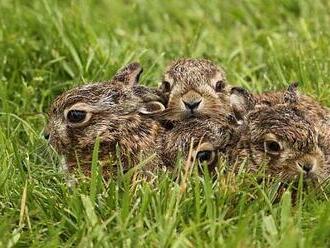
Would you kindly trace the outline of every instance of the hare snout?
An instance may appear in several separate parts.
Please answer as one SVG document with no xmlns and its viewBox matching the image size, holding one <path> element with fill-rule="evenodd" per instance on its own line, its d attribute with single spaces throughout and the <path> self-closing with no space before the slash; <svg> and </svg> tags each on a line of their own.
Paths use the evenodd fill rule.
<svg viewBox="0 0 330 248">
<path fill-rule="evenodd" d="M 307 154 L 296 161 L 296 166 L 298 174 L 299 173 L 303 173 L 305 177 L 315 177 L 320 169 L 321 168 L 323 168 L 325 163 L 324 158 L 321 151 L 319 150 L 315 151 L 313 153 Z"/>
<path fill-rule="evenodd" d="M 188 113 L 192 114 L 202 108 L 204 103 L 203 102 L 203 97 L 198 93 L 196 91 L 190 90 L 181 97 L 181 107 L 182 111 L 188 112 Z"/>
</svg>

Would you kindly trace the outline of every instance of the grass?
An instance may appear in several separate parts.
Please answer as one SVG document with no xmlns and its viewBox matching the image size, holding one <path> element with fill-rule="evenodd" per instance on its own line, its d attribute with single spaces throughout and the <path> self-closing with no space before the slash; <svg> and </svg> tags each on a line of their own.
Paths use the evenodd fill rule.
<svg viewBox="0 0 330 248">
<path fill-rule="evenodd" d="M 275 185 L 269 187 L 256 183 L 255 179 L 241 175 L 236 178 L 221 175 L 213 182 L 207 175 L 199 176 L 193 171 L 186 181 L 184 176 L 175 180 L 162 173 L 153 185 L 143 182 L 131 183 L 129 175 L 103 183 L 95 173 L 90 180 L 85 180 L 72 190 L 65 185 L 65 175 L 58 171 L 59 160 L 50 150 L 41 135 L 46 119 L 47 108 L 56 95 L 73 86 L 88 81 L 109 79 L 118 68 L 130 61 L 136 60 L 141 62 L 145 69 L 142 80 L 145 84 L 156 86 L 167 63 L 172 59 L 180 57 L 206 57 L 214 60 L 225 68 L 232 84 L 242 85 L 254 91 L 272 90 L 285 87 L 290 81 L 299 81 L 301 90 L 329 106 L 330 82 L 329 44 L 330 36 L 330 4 L 327 0 L 231 1 L 162 1 L 140 0 L 135 1 L 85 0 L 68 1 L 44 0 L 37 1 L 1 0 L 0 5 L 0 236 L 0 247 L 28 246 L 39 247 L 79 246 L 84 247 L 132 246 L 171 247 L 322 247 L 330 247 L 330 204 L 325 194 L 310 192 L 300 194 L 296 203 L 291 202 L 290 190 L 278 201 L 274 200 Z M 93 170 L 96 174 L 98 169 L 94 166 Z"/>
</svg>

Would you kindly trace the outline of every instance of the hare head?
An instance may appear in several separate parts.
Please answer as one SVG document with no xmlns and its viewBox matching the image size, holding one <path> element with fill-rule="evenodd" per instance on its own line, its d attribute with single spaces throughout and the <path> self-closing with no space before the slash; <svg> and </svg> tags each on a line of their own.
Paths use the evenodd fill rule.
<svg viewBox="0 0 330 248">
<path fill-rule="evenodd" d="M 323 180 L 329 176 L 329 164 L 326 163 L 324 153 L 320 147 L 318 139 L 319 134 L 317 126 L 310 119 L 304 108 L 300 108 L 300 100 L 297 91 L 297 84 L 291 84 L 287 91 L 282 94 L 283 100 L 283 104 L 268 105 L 270 104 L 256 104 L 256 100 L 247 90 L 240 88 L 233 88 L 231 92 L 231 101 L 234 107 L 243 117 L 243 123 L 241 129 L 242 134 L 241 139 L 236 149 L 234 149 L 233 157 L 237 157 L 242 160 L 247 155 L 252 171 L 259 171 L 261 164 L 267 163 L 266 171 L 273 176 L 277 176 L 282 179 L 291 181 L 302 175 L 307 179 L 318 180 Z"/>
<path fill-rule="evenodd" d="M 199 164 L 207 163 L 209 170 L 213 170 L 216 166 L 220 155 L 224 155 L 226 150 L 230 147 L 234 145 L 238 138 L 237 131 L 237 125 L 233 124 L 231 116 L 222 115 L 222 118 L 212 119 L 208 118 L 202 119 L 189 119 L 174 124 L 172 129 L 169 129 L 164 132 L 161 140 L 159 149 L 163 159 L 164 163 L 167 167 L 174 167 L 178 155 L 182 157 L 186 162 L 191 163 L 197 162 Z"/>
<path fill-rule="evenodd" d="M 143 68 L 137 63 L 131 63 L 122 69 L 108 82 L 95 83 L 81 86 L 70 90 L 57 97 L 51 106 L 49 112 L 49 121 L 46 131 L 46 136 L 51 144 L 57 152 L 65 156 L 69 167 L 75 167 L 78 161 L 82 164 L 89 164 L 91 160 L 91 156 L 97 137 L 100 141 L 100 153 L 99 157 L 101 161 L 107 161 L 114 153 L 118 144 L 125 158 L 129 156 L 134 160 L 140 151 L 153 144 L 154 140 L 159 128 L 158 123 L 148 118 L 148 115 L 163 110 L 165 106 L 161 103 L 158 95 L 144 87 L 136 85 Z"/>
<path fill-rule="evenodd" d="M 169 65 L 165 73 L 161 88 L 162 91 L 168 101 L 166 110 L 168 118 L 172 120 L 180 120 L 195 117 L 208 117 L 212 116 L 220 109 L 228 109 L 229 107 L 228 89 L 226 77 L 222 69 L 218 67 L 211 61 L 204 59 L 179 59 Z"/>
</svg>

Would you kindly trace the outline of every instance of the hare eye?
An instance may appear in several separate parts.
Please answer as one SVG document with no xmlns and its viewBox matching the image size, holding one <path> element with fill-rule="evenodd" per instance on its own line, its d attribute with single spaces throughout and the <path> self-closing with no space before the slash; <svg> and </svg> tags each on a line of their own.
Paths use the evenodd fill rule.
<svg viewBox="0 0 330 248">
<path fill-rule="evenodd" d="M 163 81 L 162 84 L 162 88 L 164 92 L 169 92 L 171 89 L 171 83 L 167 81 Z"/>
<path fill-rule="evenodd" d="M 282 147 L 280 143 L 276 141 L 272 141 L 274 140 L 270 141 L 265 141 L 264 146 L 265 152 L 270 154 L 277 155 L 282 151 Z"/>
<path fill-rule="evenodd" d="M 225 89 L 225 82 L 222 80 L 220 80 L 216 82 L 215 86 L 215 90 L 216 92 L 220 92 L 223 91 L 224 87 Z"/>
<path fill-rule="evenodd" d="M 214 155 L 214 151 L 206 150 L 205 151 L 201 151 L 197 153 L 197 158 L 200 163 L 206 162 L 207 163 L 211 163 L 213 159 L 215 154 Z"/>
<path fill-rule="evenodd" d="M 86 111 L 76 110 L 70 110 L 67 114 L 67 118 L 70 122 L 75 123 L 79 123 L 85 120 L 87 114 Z"/>
</svg>

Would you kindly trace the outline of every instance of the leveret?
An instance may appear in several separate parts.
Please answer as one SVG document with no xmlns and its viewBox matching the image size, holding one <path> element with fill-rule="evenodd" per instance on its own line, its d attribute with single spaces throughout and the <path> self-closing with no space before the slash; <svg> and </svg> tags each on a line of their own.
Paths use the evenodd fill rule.
<svg viewBox="0 0 330 248">
<path fill-rule="evenodd" d="M 230 161 L 234 169 L 241 162 L 246 161 L 248 170 L 252 172 L 256 172 L 265 168 L 266 174 L 277 177 L 286 182 L 295 181 L 301 174 L 306 179 L 316 182 L 321 182 L 330 177 L 330 166 L 328 156 L 328 147 L 329 141 L 320 127 L 320 119 L 316 120 L 316 115 L 311 113 L 312 110 L 306 107 L 304 99 L 299 96 L 296 85 L 294 84 L 289 86 L 288 90 L 280 95 L 280 93 L 276 93 L 276 99 L 281 99 L 278 104 L 272 103 L 262 103 L 250 93 L 246 90 L 242 88 L 233 88 L 231 94 L 232 103 L 235 108 L 243 118 L 243 122 L 240 131 L 241 137 L 235 149 L 230 151 Z"/>
<path fill-rule="evenodd" d="M 171 63 L 167 68 L 160 88 L 167 102 L 167 104 L 165 112 L 167 119 L 174 121 L 191 118 L 210 117 L 215 116 L 219 110 L 229 112 L 231 111 L 229 101 L 229 88 L 224 71 L 214 63 L 212 61 L 204 59 L 180 59 Z"/>
<path fill-rule="evenodd" d="M 154 153 L 156 145 L 156 140 L 161 130 L 159 123 L 151 118 L 150 115 L 163 110 L 164 106 L 155 91 L 142 86 L 137 85 L 142 69 L 138 63 L 131 63 L 116 73 L 111 81 L 90 84 L 81 86 L 68 91 L 57 97 L 51 106 L 49 112 L 49 122 L 46 129 L 46 136 L 51 144 L 57 152 L 65 157 L 67 167 L 70 172 L 74 171 L 79 165 L 87 175 L 90 173 L 90 168 L 92 157 L 92 152 L 97 138 L 99 138 L 100 144 L 99 159 L 103 167 L 104 175 L 111 173 L 110 166 L 116 166 L 120 161 L 125 171 L 143 159 Z M 117 146 L 120 151 L 120 159 L 116 161 Z M 156 160 L 154 164 L 159 164 Z"/>
<path fill-rule="evenodd" d="M 209 171 L 213 172 L 218 163 L 219 158 L 224 157 L 228 149 L 230 149 L 235 146 L 239 136 L 238 131 L 238 124 L 233 116 L 226 113 L 218 114 L 218 119 L 206 118 L 198 118 L 188 119 L 172 123 L 174 127 L 165 130 L 159 140 L 158 153 L 164 165 L 171 170 L 175 169 L 178 156 L 180 156 L 187 163 L 194 164 L 195 162 L 201 166 L 204 162 L 208 167 Z"/>
</svg>

